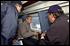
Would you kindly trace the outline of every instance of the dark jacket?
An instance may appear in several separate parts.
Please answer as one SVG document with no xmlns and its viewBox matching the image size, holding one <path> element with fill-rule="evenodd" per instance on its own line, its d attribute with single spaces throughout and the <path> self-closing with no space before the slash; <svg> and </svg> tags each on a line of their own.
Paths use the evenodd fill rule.
<svg viewBox="0 0 70 46">
<path fill-rule="evenodd" d="M 16 33 L 17 25 L 17 16 L 19 15 L 18 11 L 15 6 L 11 3 L 7 3 L 9 4 L 5 4 L 1 5 L 1 45 L 8 45 L 7 41 L 8 42 L 11 43 L 9 41 L 11 40 L 12 43 L 12 40 L 11 39 L 13 39 Z"/>
<path fill-rule="evenodd" d="M 54 23 L 52 24 L 48 30 L 47 29 L 46 36 L 45 35 L 44 39 L 41 39 L 39 44 L 42 45 L 69 45 L 69 24 L 68 20 L 69 20 L 68 16 L 64 15 L 65 16 L 62 16 L 56 19 Z"/>
</svg>

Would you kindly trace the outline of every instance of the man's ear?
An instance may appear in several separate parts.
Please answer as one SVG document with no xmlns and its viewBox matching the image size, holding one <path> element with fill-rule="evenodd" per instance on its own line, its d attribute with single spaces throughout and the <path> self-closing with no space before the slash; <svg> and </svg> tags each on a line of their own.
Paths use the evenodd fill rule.
<svg viewBox="0 0 70 46">
<path fill-rule="evenodd" d="M 20 6 L 18 5 L 17 3 L 16 7 Z"/>
</svg>

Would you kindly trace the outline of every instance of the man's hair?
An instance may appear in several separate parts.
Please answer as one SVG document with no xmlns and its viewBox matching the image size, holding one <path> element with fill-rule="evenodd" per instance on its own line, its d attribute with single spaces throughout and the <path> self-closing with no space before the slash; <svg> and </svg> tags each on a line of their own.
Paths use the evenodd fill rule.
<svg viewBox="0 0 70 46">
<path fill-rule="evenodd" d="M 52 13 L 53 15 L 56 19 L 61 16 L 65 14 L 63 13 L 58 13 L 49 12 L 50 15 Z"/>
<path fill-rule="evenodd" d="M 33 18 L 30 16 L 26 16 L 26 20 L 27 19 L 30 17 Z"/>
</svg>

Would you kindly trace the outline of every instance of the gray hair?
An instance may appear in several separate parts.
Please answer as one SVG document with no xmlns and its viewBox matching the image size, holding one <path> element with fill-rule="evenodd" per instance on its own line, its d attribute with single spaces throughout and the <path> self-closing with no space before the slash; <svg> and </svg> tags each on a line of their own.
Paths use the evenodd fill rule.
<svg viewBox="0 0 70 46">
<path fill-rule="evenodd" d="M 33 18 L 30 16 L 26 16 L 26 20 L 27 19 L 30 17 Z"/>
</svg>

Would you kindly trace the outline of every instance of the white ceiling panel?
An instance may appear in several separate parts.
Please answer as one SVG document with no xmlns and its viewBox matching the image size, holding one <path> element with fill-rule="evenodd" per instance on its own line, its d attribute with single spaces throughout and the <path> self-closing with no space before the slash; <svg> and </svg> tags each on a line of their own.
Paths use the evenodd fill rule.
<svg viewBox="0 0 70 46">
<path fill-rule="evenodd" d="M 21 1 L 22 3 L 23 4 L 29 1 Z"/>
</svg>

